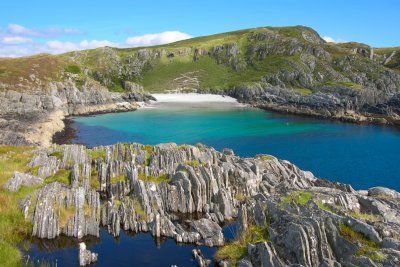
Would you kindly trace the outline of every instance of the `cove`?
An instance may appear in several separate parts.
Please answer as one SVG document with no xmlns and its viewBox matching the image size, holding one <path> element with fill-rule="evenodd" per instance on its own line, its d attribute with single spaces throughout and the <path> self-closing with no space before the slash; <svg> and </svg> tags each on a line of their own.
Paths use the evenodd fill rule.
<svg viewBox="0 0 400 267">
<path fill-rule="evenodd" d="M 282 159 L 286 159 L 297 165 L 302 169 L 311 171 L 317 176 L 339 182 L 351 184 L 355 189 L 365 189 L 376 186 L 384 186 L 400 191 L 400 183 L 399 152 L 400 150 L 400 130 L 392 127 L 372 125 L 360 125 L 288 115 L 278 114 L 240 105 L 235 102 L 225 100 L 212 102 L 176 100 L 171 99 L 164 102 L 157 102 L 133 112 L 105 114 L 94 116 L 74 118 L 71 127 L 77 130 L 76 137 L 70 142 L 85 144 L 90 147 L 113 144 L 119 142 L 136 142 L 146 144 L 155 144 L 169 142 L 174 142 L 178 144 L 191 144 L 202 143 L 220 150 L 224 148 L 232 148 L 236 154 L 244 157 L 259 154 L 270 154 Z"/>
</svg>

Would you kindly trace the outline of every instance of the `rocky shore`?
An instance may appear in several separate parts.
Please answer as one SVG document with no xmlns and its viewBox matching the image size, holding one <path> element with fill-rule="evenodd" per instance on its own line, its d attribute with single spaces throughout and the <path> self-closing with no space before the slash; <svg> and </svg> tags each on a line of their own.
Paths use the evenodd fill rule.
<svg viewBox="0 0 400 267">
<path fill-rule="evenodd" d="M 228 90 L 224 93 L 235 98 L 240 102 L 250 104 L 262 109 L 284 113 L 310 116 L 320 118 L 338 120 L 355 123 L 366 123 L 396 125 L 400 126 L 400 93 L 396 92 L 389 93 L 375 90 L 355 90 L 340 86 L 321 88 L 319 91 L 309 95 L 303 95 L 289 88 L 275 87 L 269 87 L 260 83 L 247 86 L 236 87 L 234 90 Z"/>
<path fill-rule="evenodd" d="M 109 92 L 105 87 L 94 87 L 88 86 L 78 90 L 75 83 L 66 81 L 50 83 L 46 90 L 42 90 L 26 92 L 19 92 L 11 90 L 0 92 L 0 143 L 12 145 L 36 145 L 48 147 L 52 144 L 52 138 L 55 133 L 63 130 L 65 125 L 63 121 L 67 116 L 92 114 L 112 112 L 119 112 L 135 110 L 139 107 L 139 102 L 144 102 L 153 99 L 150 95 L 144 93 L 141 87 L 135 87 L 125 93 L 115 93 Z"/>
<path fill-rule="evenodd" d="M 81 145 L 54 145 L 49 148 L 37 148 L 29 165 L 37 172 L 24 175 L 15 174 L 5 186 L 10 190 L 16 191 L 21 186 L 37 186 L 37 190 L 22 201 L 20 205 L 26 219 L 32 222 L 34 236 L 51 239 L 61 235 L 78 238 L 88 235 L 99 236 L 100 226 L 105 226 L 113 236 L 119 236 L 121 229 L 136 232 L 150 232 L 154 237 L 166 236 L 180 242 L 220 247 L 215 258 L 221 266 L 394 266 L 400 265 L 400 193 L 384 188 L 373 188 L 363 191 L 354 191 L 351 186 L 320 179 L 286 161 L 280 160 L 268 155 L 259 155 L 254 158 L 240 158 L 227 148 L 220 152 L 202 145 L 195 146 L 170 144 L 151 146 L 136 144 L 118 144 L 90 150 Z M 236 241 L 227 242 L 222 233 L 221 224 L 232 219 L 237 220 Z M 82 262 L 101 261 L 101 255 L 93 254 L 81 245 Z M 178 220 L 177 214 L 201 213 L 202 217 L 183 221 Z M 193 254 L 200 266 L 207 266 L 208 262 L 197 249 Z M 223 253 L 233 245 L 239 253 Z M 30 185 L 27 181 L 37 181 Z"/>
</svg>

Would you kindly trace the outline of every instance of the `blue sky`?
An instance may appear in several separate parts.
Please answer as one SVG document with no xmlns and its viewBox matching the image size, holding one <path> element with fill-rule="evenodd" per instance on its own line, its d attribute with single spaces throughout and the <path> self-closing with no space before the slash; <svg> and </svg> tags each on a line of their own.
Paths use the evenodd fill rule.
<svg viewBox="0 0 400 267">
<path fill-rule="evenodd" d="M 11 1 L 3 0 L 1 5 L 0 26 L 0 56 L 23 56 L 42 52 L 59 53 L 77 49 L 85 49 L 107 45 L 125 47 L 159 44 L 187 38 L 247 28 L 265 26 L 280 26 L 303 25 L 311 27 L 318 31 L 322 37 L 327 37 L 334 41 L 353 41 L 362 42 L 375 47 L 400 46 L 400 1 L 396 0 L 346 0 L 325 1 L 321 0 L 287 0 L 207 1 L 157 1 L 130 1 L 126 0 L 100 1 L 71 0 L 67 1 L 20 1 Z"/>
</svg>

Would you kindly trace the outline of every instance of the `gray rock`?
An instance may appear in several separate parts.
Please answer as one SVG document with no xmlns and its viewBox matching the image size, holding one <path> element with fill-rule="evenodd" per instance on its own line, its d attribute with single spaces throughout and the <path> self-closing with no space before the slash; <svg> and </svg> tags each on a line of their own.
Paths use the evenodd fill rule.
<svg viewBox="0 0 400 267">
<path fill-rule="evenodd" d="M 89 250 L 86 249 L 86 245 L 84 242 L 80 242 L 82 243 L 79 243 L 79 262 L 80 266 L 86 266 L 91 264 L 97 262 L 98 256 L 98 254 L 97 253 L 93 253 Z"/>
<path fill-rule="evenodd" d="M 199 233 L 204 240 L 206 246 L 222 246 L 224 243 L 224 238 L 222 232 L 222 228 L 215 222 L 205 218 L 195 221 L 193 221 L 192 224 L 193 228 Z"/>
<path fill-rule="evenodd" d="M 15 171 L 12 178 L 6 183 L 4 187 L 9 191 L 14 192 L 18 191 L 19 190 L 21 186 L 26 186 L 31 187 L 43 183 L 43 179 L 40 178 L 29 174 L 22 173 Z"/>
<path fill-rule="evenodd" d="M 211 262 L 211 260 L 205 258 L 202 254 L 200 250 L 201 249 L 193 249 L 192 252 L 193 256 L 197 262 L 199 267 L 206 267 L 210 266 Z"/>
</svg>

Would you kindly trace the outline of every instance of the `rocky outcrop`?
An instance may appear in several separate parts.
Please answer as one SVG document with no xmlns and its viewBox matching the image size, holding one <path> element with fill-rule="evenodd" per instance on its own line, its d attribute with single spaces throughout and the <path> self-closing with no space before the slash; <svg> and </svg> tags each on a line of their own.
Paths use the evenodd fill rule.
<svg viewBox="0 0 400 267">
<path fill-rule="evenodd" d="M 30 145 L 34 144 L 38 145 L 47 146 L 51 144 L 52 137 L 55 132 L 61 131 L 64 127 L 63 119 L 67 116 L 72 115 L 80 115 L 107 112 L 113 112 L 135 110 L 139 105 L 135 102 L 147 101 L 153 99 L 150 95 L 144 93 L 142 89 L 131 84 L 127 88 L 127 92 L 123 94 L 109 92 L 105 87 L 96 87 L 88 85 L 79 90 L 73 81 L 68 80 L 64 82 L 54 82 L 49 84 L 47 89 L 30 90 L 26 92 L 19 92 L 11 90 L 0 92 L 0 143 L 4 144 L 21 145 Z"/>
<path fill-rule="evenodd" d="M 21 186 L 27 186 L 29 187 L 44 183 L 43 182 L 43 179 L 40 178 L 29 174 L 21 173 L 16 171 L 11 179 L 5 184 L 5 188 L 9 191 L 11 192 L 15 192 L 19 190 Z"/>
<path fill-rule="evenodd" d="M 399 215 L 400 199 L 397 192 L 384 188 L 372 188 L 367 191 L 354 191 L 351 186 L 319 179 L 288 162 L 271 157 L 240 158 L 226 148 L 222 152 L 203 146 L 178 146 L 172 143 L 153 146 L 145 146 L 138 144 L 119 144 L 90 150 L 78 145 L 66 145 L 37 150 L 29 165 L 37 167 L 41 178 L 47 181 L 49 175 L 56 180 L 42 187 L 20 203 L 26 218 L 33 222 L 33 235 L 42 238 L 53 238 L 62 235 L 81 238 L 86 235 L 99 236 L 99 226 L 104 225 L 113 236 L 119 236 L 121 229 L 136 232 L 149 232 L 155 237 L 169 237 L 181 242 L 210 246 L 231 245 L 223 237 L 221 224 L 232 219 L 237 219 L 237 238 L 248 252 L 245 258 L 237 260 L 237 266 L 286 266 L 290 265 L 315 266 L 394 266 L 399 264 L 399 246 L 400 228 Z M 180 219 L 180 214 L 201 213 L 200 219 Z M 194 256 L 201 266 L 207 266 L 207 262 L 196 249 Z M 219 259 L 222 266 L 230 266 L 232 259 Z M 68 181 L 58 176 L 66 171 L 70 173 Z"/>
<path fill-rule="evenodd" d="M 303 95 L 290 88 L 271 87 L 261 83 L 256 85 L 236 87 L 235 89 L 225 92 L 229 95 L 236 98 L 241 102 L 248 103 L 264 109 L 272 110 L 287 113 L 309 115 L 324 118 L 338 119 L 353 122 L 368 122 L 384 124 L 400 124 L 400 103 L 398 100 L 400 97 L 400 93 L 387 93 L 374 90 L 354 90 L 339 86 L 322 88 L 309 95 Z"/>
</svg>

